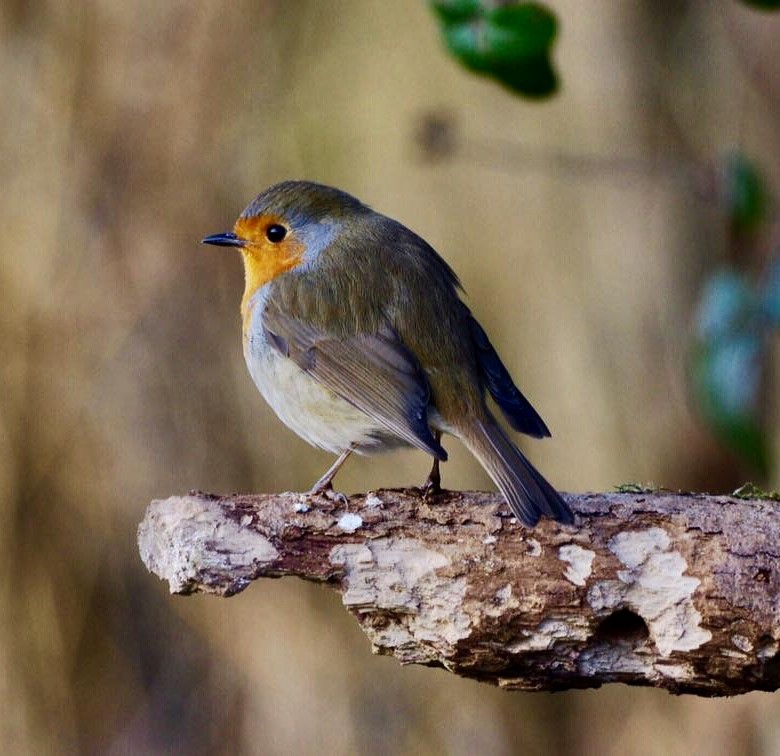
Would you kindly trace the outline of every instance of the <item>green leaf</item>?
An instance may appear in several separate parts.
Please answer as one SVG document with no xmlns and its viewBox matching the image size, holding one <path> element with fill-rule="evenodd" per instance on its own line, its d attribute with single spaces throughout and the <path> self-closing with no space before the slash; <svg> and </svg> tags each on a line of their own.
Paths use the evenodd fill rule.
<svg viewBox="0 0 780 756">
<path fill-rule="evenodd" d="M 751 325 L 757 314 L 758 303 L 748 282 L 744 276 L 729 270 L 722 270 L 717 272 L 710 278 L 703 291 L 698 309 L 696 328 L 698 338 L 702 341 L 712 343 L 721 338 L 730 338 L 736 333 Z"/>
<path fill-rule="evenodd" d="M 780 0 L 742 0 L 743 4 L 749 5 L 762 10 L 775 10 L 780 8 Z"/>
<path fill-rule="evenodd" d="M 722 340 L 715 345 L 708 347 L 701 353 L 702 385 L 706 392 L 704 396 L 709 408 L 718 415 L 718 419 L 740 419 L 753 414 L 756 408 L 760 383 L 762 345 L 758 337 L 747 335 Z"/>
<path fill-rule="evenodd" d="M 431 3 L 432 8 L 441 21 L 449 24 L 463 22 L 475 19 L 481 15 L 483 11 L 482 4 L 479 0 L 434 0 Z"/>
<path fill-rule="evenodd" d="M 760 422 L 757 410 L 758 391 L 760 386 L 762 349 L 758 339 L 739 339 L 712 347 L 701 347 L 695 356 L 693 366 L 693 383 L 698 404 L 702 414 L 715 435 L 755 468 L 762 475 L 768 474 L 770 463 L 769 444 Z"/>
<path fill-rule="evenodd" d="M 463 24 L 455 24 L 446 26 L 443 31 L 444 39 L 451 53 L 470 69 L 479 73 L 489 73 L 493 64 L 485 50 L 483 41 L 484 31 L 484 22 Z"/>
<path fill-rule="evenodd" d="M 497 67 L 492 74 L 499 82 L 510 89 L 527 97 L 540 98 L 547 97 L 556 91 L 558 87 L 557 76 L 548 57 L 540 57 L 534 59 L 530 59 L 521 66 L 503 67 Z"/>
<path fill-rule="evenodd" d="M 549 57 L 557 32 L 557 22 L 555 16 L 541 4 L 516 2 L 496 7 L 490 0 L 436 0 L 431 6 L 439 19 L 443 38 L 450 52 L 466 67 L 479 74 L 490 76 L 515 92 L 531 97 L 540 97 L 552 94 L 557 88 L 557 78 Z"/>
<path fill-rule="evenodd" d="M 555 17 L 544 7 L 530 3 L 525 4 L 501 6 L 495 9 L 487 16 L 486 34 L 486 45 L 490 50 L 492 59 L 498 62 L 514 63 L 523 59 L 532 59 L 546 56 L 555 40 L 557 25 Z"/>
<path fill-rule="evenodd" d="M 727 158 L 725 173 L 725 196 L 727 211 L 731 222 L 735 230 L 739 232 L 754 232 L 765 220 L 769 203 L 767 190 L 763 179 L 754 163 L 741 153 L 735 152 Z"/>
<path fill-rule="evenodd" d="M 764 304 L 746 277 L 733 271 L 723 270 L 712 276 L 701 297 L 696 325 L 696 344 L 693 355 L 691 380 L 698 406 L 703 417 L 716 436 L 763 474 L 767 474 L 770 458 L 769 444 L 763 429 L 760 414 L 760 394 L 764 367 L 767 319 L 763 310 Z"/>
<path fill-rule="evenodd" d="M 775 261 L 769 270 L 765 281 L 762 300 L 763 310 L 770 324 L 776 327 L 780 327 L 780 261 Z"/>
</svg>

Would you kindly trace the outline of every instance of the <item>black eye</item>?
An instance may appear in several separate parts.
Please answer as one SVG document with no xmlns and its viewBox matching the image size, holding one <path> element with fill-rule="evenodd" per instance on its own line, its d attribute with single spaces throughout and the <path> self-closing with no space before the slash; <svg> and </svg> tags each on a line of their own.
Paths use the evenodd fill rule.
<svg viewBox="0 0 780 756">
<path fill-rule="evenodd" d="M 277 243 L 283 240 L 287 233 L 287 229 L 283 226 L 279 224 L 271 224 L 266 230 L 266 236 L 269 241 L 273 243 Z"/>
</svg>

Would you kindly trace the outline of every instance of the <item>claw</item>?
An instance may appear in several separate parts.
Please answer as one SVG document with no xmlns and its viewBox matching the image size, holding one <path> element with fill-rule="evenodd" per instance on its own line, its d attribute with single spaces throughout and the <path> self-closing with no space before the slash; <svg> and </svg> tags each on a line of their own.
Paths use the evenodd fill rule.
<svg viewBox="0 0 780 756">
<path fill-rule="evenodd" d="M 307 492 L 307 496 L 322 496 L 331 501 L 335 501 L 344 504 L 348 504 L 348 497 L 343 492 L 335 491 L 330 480 L 322 484 L 317 484 Z"/>
<path fill-rule="evenodd" d="M 347 501 L 344 494 L 333 495 L 332 481 L 338 471 L 348 457 L 354 448 L 350 447 L 343 452 L 331 467 L 326 472 L 314 485 L 307 494 L 312 495 L 322 494 L 331 499 Z"/>
<path fill-rule="evenodd" d="M 307 493 L 310 495 L 320 495 L 329 500 L 344 504 L 348 504 L 348 497 L 342 492 L 334 490 L 331 482 L 327 482 L 324 486 L 316 486 Z"/>
<path fill-rule="evenodd" d="M 427 500 L 441 492 L 441 480 L 439 462 L 438 458 L 434 458 L 433 464 L 430 472 L 425 482 L 421 488 L 423 498 Z M 438 442 L 441 436 L 440 432 L 435 431 L 434 436 Z"/>
</svg>

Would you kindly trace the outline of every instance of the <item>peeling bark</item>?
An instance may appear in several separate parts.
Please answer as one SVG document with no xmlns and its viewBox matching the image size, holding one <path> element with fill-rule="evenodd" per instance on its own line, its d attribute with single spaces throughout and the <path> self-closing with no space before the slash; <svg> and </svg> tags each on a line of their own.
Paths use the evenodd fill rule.
<svg viewBox="0 0 780 756">
<path fill-rule="evenodd" d="M 347 503 L 295 493 L 221 497 L 199 493 L 152 502 L 138 531 L 140 556 L 151 571 L 169 582 L 171 593 L 209 592 L 227 597 L 245 589 L 254 578 L 292 575 L 333 585 L 372 642 L 375 653 L 393 655 L 403 663 L 434 665 L 509 689 L 558 690 L 621 682 L 709 696 L 778 689 L 780 678 L 780 504 L 771 501 L 670 493 L 570 495 L 566 497 L 578 517 L 576 528 L 545 521 L 531 531 L 520 526 L 495 494 L 445 491 L 428 502 L 415 489 L 378 491 L 351 497 Z"/>
</svg>

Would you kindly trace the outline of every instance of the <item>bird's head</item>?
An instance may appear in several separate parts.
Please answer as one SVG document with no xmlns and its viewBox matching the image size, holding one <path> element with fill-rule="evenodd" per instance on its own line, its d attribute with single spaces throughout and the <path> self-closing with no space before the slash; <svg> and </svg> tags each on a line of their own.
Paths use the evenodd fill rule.
<svg viewBox="0 0 780 756">
<path fill-rule="evenodd" d="M 204 237 L 202 243 L 237 248 L 242 252 L 245 270 L 244 306 L 258 289 L 278 276 L 297 267 L 315 265 L 321 253 L 361 216 L 365 217 L 372 212 L 357 199 L 346 193 L 328 186 L 302 181 L 286 181 L 268 188 L 254 199 L 241 214 L 231 231 Z"/>
</svg>

